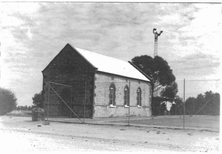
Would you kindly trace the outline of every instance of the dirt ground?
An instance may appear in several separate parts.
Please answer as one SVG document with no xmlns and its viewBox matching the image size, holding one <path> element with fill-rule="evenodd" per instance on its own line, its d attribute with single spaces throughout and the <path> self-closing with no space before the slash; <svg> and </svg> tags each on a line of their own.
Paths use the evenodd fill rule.
<svg viewBox="0 0 222 154">
<path fill-rule="evenodd" d="M 200 115 L 202 116 L 196 115 L 198 116 L 185 116 L 184 123 L 184 127 L 187 129 L 192 128 L 190 129 L 208 130 L 215 131 L 219 131 L 220 127 L 220 117 L 218 116 L 210 116 Z M 146 119 L 132 119 L 130 122 L 130 124 L 135 125 L 150 125 L 155 126 L 170 127 L 179 128 L 183 128 L 183 116 L 173 116 L 167 115 L 169 116 L 158 116 L 148 120 Z M 127 123 L 127 120 L 123 121 L 116 121 L 116 123 Z"/>
<path fill-rule="evenodd" d="M 52 122 L 48 125 L 43 125 L 42 121 L 33 122 L 30 117 L 0 116 L 0 131 L 1 141 L 0 139 L 1 150 L 9 152 L 32 152 L 51 151 L 70 152 L 77 151 L 86 152 L 90 151 L 95 152 L 95 151 L 110 152 L 114 151 L 119 152 L 191 152 L 219 152 L 219 132 L 215 132 L 199 130 L 187 130 L 161 129 L 146 127 L 113 126 L 107 125 L 80 124 L 76 124 Z"/>
</svg>

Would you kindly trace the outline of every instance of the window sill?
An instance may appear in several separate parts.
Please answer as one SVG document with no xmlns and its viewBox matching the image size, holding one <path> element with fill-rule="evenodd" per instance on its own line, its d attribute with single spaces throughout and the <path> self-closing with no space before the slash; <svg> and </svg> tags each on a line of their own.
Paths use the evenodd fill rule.
<svg viewBox="0 0 222 154">
<path fill-rule="evenodd" d="M 128 105 L 124 105 L 125 109 L 126 108 L 130 107 Z"/>
<path fill-rule="evenodd" d="M 112 108 L 116 108 L 117 107 L 112 104 L 110 104 L 111 109 Z"/>
</svg>

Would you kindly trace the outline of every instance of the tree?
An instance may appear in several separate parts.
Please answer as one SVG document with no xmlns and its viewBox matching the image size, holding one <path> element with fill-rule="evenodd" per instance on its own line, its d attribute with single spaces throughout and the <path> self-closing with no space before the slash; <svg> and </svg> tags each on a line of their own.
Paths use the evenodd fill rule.
<svg viewBox="0 0 222 154">
<path fill-rule="evenodd" d="M 203 110 L 200 109 L 204 106 L 205 102 L 206 104 L 205 100 L 204 95 L 200 94 L 197 96 L 197 103 L 196 108 L 196 112 L 201 111 L 198 113 L 199 115 L 203 114 Z"/>
<path fill-rule="evenodd" d="M 175 105 L 174 103 L 171 109 L 173 111 L 174 109 L 174 114 L 177 115 L 182 115 L 183 113 L 183 101 L 181 97 L 180 99 L 180 97 L 176 95 L 175 98 Z"/>
<path fill-rule="evenodd" d="M 197 103 L 197 99 L 193 97 L 189 97 L 185 102 L 185 104 L 186 112 L 184 113 L 189 114 L 193 114 L 194 115 L 195 114 L 195 110 Z"/>
<path fill-rule="evenodd" d="M 43 101 L 42 90 L 40 93 L 36 93 L 32 99 L 33 99 L 33 104 L 37 106 L 42 108 L 43 106 Z"/>
<path fill-rule="evenodd" d="M 178 91 L 178 86 L 176 82 L 172 82 L 170 85 L 166 86 L 166 88 L 161 91 L 161 96 L 167 97 L 170 98 L 175 98 Z"/>
<path fill-rule="evenodd" d="M 16 104 L 17 99 L 12 91 L 8 90 L 9 89 L 0 88 L 0 115 L 4 115 L 9 112 L 10 112 L 14 109 L 16 108 L 17 102 Z"/>
<path fill-rule="evenodd" d="M 151 97 L 152 101 L 151 103 L 152 113 L 156 113 L 154 111 L 154 107 L 155 105 L 153 99 L 154 92 L 155 92 L 162 89 L 162 90 L 165 89 L 165 91 L 160 93 L 162 94 L 160 95 L 166 96 L 175 97 L 176 94 L 178 90 L 177 89 L 177 85 L 175 81 L 176 78 L 175 77 L 173 74 L 172 70 L 166 61 L 162 58 L 158 56 L 156 56 L 153 58 L 149 56 L 145 55 L 141 55 L 143 56 L 138 56 L 133 58 L 132 61 L 133 64 L 145 73 L 145 75 L 149 77 L 150 78 L 152 93 L 151 91 L 152 96 Z"/>
<path fill-rule="evenodd" d="M 189 113 L 201 115 L 219 115 L 220 113 L 220 97 L 219 93 L 214 93 L 211 91 L 206 91 L 204 95 L 202 94 L 198 94 L 196 98 L 192 97 L 189 97 L 186 101 L 186 110 L 190 112 Z"/>
<path fill-rule="evenodd" d="M 169 85 L 174 82 L 176 78 L 175 77 L 172 72 L 172 70 L 166 61 L 162 58 L 158 56 L 157 56 L 154 58 L 151 57 L 146 55 L 142 55 L 144 56 L 135 57 L 132 59 L 132 63 L 134 64 L 140 69 L 147 75 L 152 79 L 152 83 L 156 83 L 155 84 L 154 90 L 157 90 L 164 86 Z"/>
</svg>

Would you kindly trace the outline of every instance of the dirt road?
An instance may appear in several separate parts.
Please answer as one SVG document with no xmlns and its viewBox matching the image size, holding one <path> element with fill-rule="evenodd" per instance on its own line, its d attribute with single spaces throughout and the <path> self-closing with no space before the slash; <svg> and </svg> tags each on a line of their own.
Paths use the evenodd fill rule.
<svg viewBox="0 0 222 154">
<path fill-rule="evenodd" d="M 192 130 L 155 129 L 153 128 L 118 126 L 97 125 L 77 124 L 70 124 L 51 122 L 50 125 L 42 125 L 42 122 L 32 122 L 30 117 L 18 117 L 0 116 L 0 130 L 1 142 L 0 140 L 1 149 L 8 152 L 15 151 L 21 152 L 25 151 L 28 152 L 32 151 L 36 152 L 43 151 L 80 151 L 84 152 L 89 151 L 108 151 L 141 152 L 173 152 L 171 151 L 180 152 L 219 152 L 219 132 L 211 132 Z"/>
</svg>

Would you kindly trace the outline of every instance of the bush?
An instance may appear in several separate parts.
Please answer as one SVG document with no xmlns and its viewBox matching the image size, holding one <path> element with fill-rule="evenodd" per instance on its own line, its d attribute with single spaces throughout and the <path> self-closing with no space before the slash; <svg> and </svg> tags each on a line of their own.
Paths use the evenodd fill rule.
<svg viewBox="0 0 222 154">
<path fill-rule="evenodd" d="M 0 115 L 4 115 L 9 112 L 10 112 L 14 109 L 16 108 L 17 102 L 16 104 L 17 99 L 12 91 L 5 89 L 0 87 Z"/>
<path fill-rule="evenodd" d="M 39 107 L 42 108 L 43 108 L 43 103 L 42 90 L 40 93 L 36 93 L 33 97 L 32 100 L 33 98 L 33 103 L 34 105 Z"/>
</svg>

